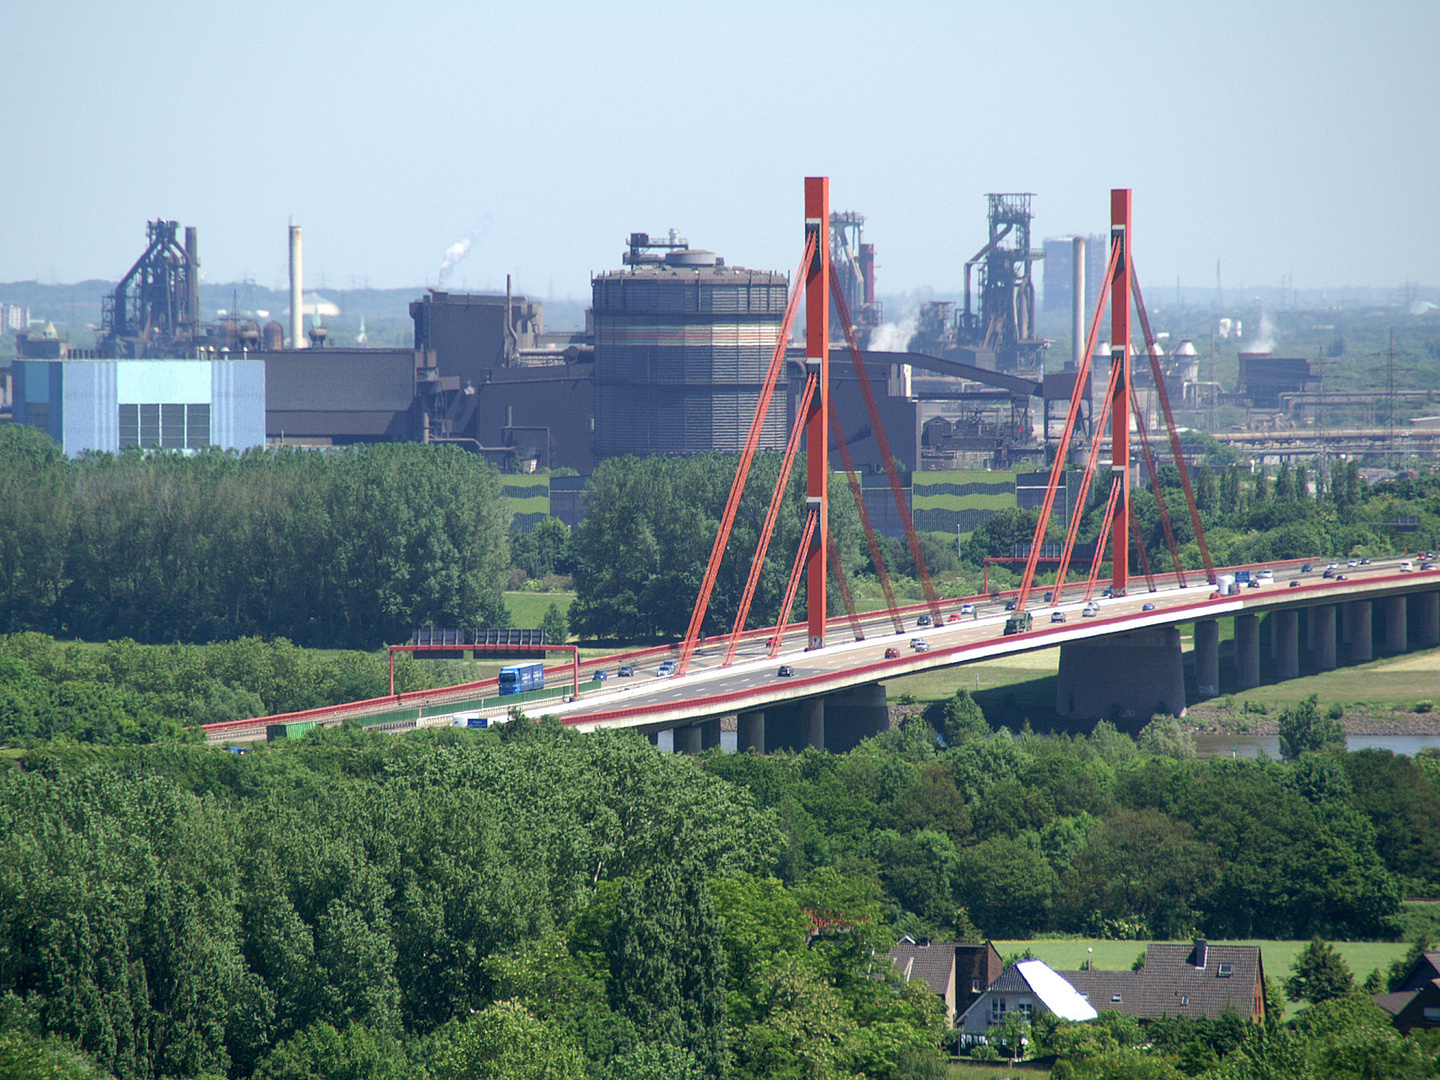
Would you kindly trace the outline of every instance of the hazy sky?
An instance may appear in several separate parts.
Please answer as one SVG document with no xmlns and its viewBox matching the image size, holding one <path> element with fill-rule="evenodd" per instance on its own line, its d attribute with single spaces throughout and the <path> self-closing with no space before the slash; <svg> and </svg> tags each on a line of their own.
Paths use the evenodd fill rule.
<svg viewBox="0 0 1440 1080">
<path fill-rule="evenodd" d="M 504 2 L 328 4 L 266 0 L 230 4 L 4 0 L 0 101 L 8 135 L 0 164 L 0 281 L 117 279 L 143 250 L 145 220 L 159 216 L 198 226 L 206 280 L 284 283 L 288 219 L 304 226 L 307 285 L 394 287 L 436 282 L 445 248 L 469 236 L 474 246 L 455 269 L 451 287 L 502 287 L 507 270 L 533 295 L 587 296 L 589 273 L 616 268 L 627 233 L 671 228 L 734 264 L 793 272 L 802 241 L 802 177 L 831 175 L 833 207 L 867 214 L 866 238 L 877 245 L 880 291 L 957 290 L 964 260 L 984 242 L 986 191 L 1035 191 L 1039 237 L 1106 230 L 1110 187 L 1134 187 L 1136 269 L 1151 289 L 1212 285 L 1219 257 L 1226 284 L 1363 285 L 1440 284 L 1440 3 L 1374 1 L 1075 3 Z"/>
</svg>

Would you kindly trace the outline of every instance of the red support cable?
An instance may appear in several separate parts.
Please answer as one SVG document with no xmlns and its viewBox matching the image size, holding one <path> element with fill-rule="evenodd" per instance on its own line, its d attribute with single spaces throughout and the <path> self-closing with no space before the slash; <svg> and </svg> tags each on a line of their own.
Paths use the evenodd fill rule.
<svg viewBox="0 0 1440 1080">
<path fill-rule="evenodd" d="M 1129 439 L 1131 380 L 1130 347 L 1130 252 L 1133 246 L 1132 225 L 1132 193 L 1130 189 L 1111 189 L 1112 247 L 1119 249 L 1111 290 L 1112 370 L 1118 365 L 1120 378 L 1111 380 L 1113 388 L 1111 454 L 1112 472 L 1118 472 L 1123 480 L 1118 500 L 1123 512 L 1117 515 L 1113 529 L 1113 548 L 1112 569 L 1114 594 L 1123 596 L 1127 592 L 1129 549 Z"/>
<path fill-rule="evenodd" d="M 1066 537 L 1057 568 L 1051 603 L 1058 604 L 1068 570 L 1073 549 L 1088 499 L 1103 438 L 1105 425 L 1114 398 L 1115 384 L 1121 372 L 1112 364 L 1107 391 L 1096 426 L 1092 434 L 1091 444 L 1081 482 L 1077 491 L 1075 508 L 1066 531 Z"/>
<path fill-rule="evenodd" d="M 1016 612 L 1024 611 L 1033 580 L 1043 540 L 1046 534 L 1059 480 L 1062 475 L 1076 421 L 1079 415 L 1084 387 L 1099 333 L 1101 314 L 1109 294 L 1110 282 L 1118 252 L 1112 248 L 1108 269 L 1103 278 L 1083 357 L 1079 367 L 1066 418 L 1037 522 L 1035 534 L 1016 601 Z"/>
<path fill-rule="evenodd" d="M 803 420 L 815 391 L 817 379 L 809 378 L 806 383 L 797 408 L 796 419 L 783 455 L 765 520 L 757 544 L 757 548 L 747 579 L 732 631 L 728 638 L 725 654 L 721 666 L 729 666 L 733 659 L 740 636 L 743 632 L 753 598 L 762 573 L 771 537 L 787 492 L 788 482 L 803 428 Z"/>
<path fill-rule="evenodd" d="M 886 601 L 888 611 L 897 634 L 902 633 L 904 629 L 902 620 L 896 609 L 896 602 L 893 589 L 873 525 L 863 498 L 863 492 L 848 447 L 840 420 L 832 398 L 831 405 L 831 430 L 843 463 L 847 479 L 862 522 L 870 552 Z"/>
<path fill-rule="evenodd" d="M 774 634 L 770 640 L 770 656 L 774 657 L 780 650 L 784 634 L 802 574 L 806 566 L 806 557 L 816 529 L 818 514 L 812 512 L 807 514 L 806 524 L 789 580 Z"/>
<path fill-rule="evenodd" d="M 911 552 L 932 617 L 938 622 L 942 617 L 938 600 L 920 549 L 909 506 L 905 498 L 871 384 L 855 338 L 849 311 L 841 289 L 835 287 L 832 292 L 853 364 L 871 422 L 873 432 Z"/>
<path fill-rule="evenodd" d="M 1141 411 L 1137 397 L 1131 396 L 1132 412 L 1136 420 L 1136 428 L 1141 440 L 1142 457 L 1146 465 L 1162 526 L 1179 584 L 1184 589 L 1187 585 L 1163 491 L 1153 453 L 1150 447 L 1145 419 Z M 1132 521 L 1135 519 L 1132 506 Z"/>
<path fill-rule="evenodd" d="M 1166 422 L 1176 466 L 1180 476 L 1197 542 L 1199 547 L 1209 583 L 1215 584 L 1215 572 L 1178 435 L 1178 430 L 1174 420 L 1155 345 L 1139 284 L 1132 267 L 1131 274 L 1131 286 L 1137 312 L 1145 339 L 1152 372 Z"/>
<path fill-rule="evenodd" d="M 806 369 L 818 382 L 818 391 L 803 414 L 806 439 L 806 487 L 807 509 L 818 517 L 815 535 L 806 554 L 808 649 L 821 649 L 825 643 L 827 604 L 826 555 L 829 532 L 828 518 L 829 448 L 829 326 L 831 275 L 829 231 L 829 177 L 806 177 L 804 183 L 805 232 L 808 240 L 814 244 L 814 256 L 806 270 Z"/>
<path fill-rule="evenodd" d="M 702 628 L 710 599 L 761 433 L 778 377 L 784 368 L 785 352 L 807 272 L 815 255 L 815 236 L 809 236 L 782 321 L 766 380 L 763 385 L 746 444 L 739 461 L 689 626 L 681 645 L 677 668 L 677 674 L 685 674 Z"/>
<path fill-rule="evenodd" d="M 1100 567 L 1103 561 L 1104 548 L 1112 526 L 1118 491 L 1118 484 L 1113 480 L 1096 542 L 1087 579 L 1084 599 L 1087 604 L 1092 598 Z"/>
<path fill-rule="evenodd" d="M 829 536 L 828 553 L 831 572 L 840 590 L 845 609 L 856 641 L 866 640 L 863 629 L 839 555 L 838 546 L 833 533 Z"/>
</svg>

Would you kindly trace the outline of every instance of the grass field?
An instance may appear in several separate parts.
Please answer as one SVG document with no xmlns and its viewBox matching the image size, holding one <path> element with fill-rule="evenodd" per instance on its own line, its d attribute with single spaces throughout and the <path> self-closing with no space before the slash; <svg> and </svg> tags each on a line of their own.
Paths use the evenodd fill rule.
<svg viewBox="0 0 1440 1080">
<path fill-rule="evenodd" d="M 575 598 L 574 592 L 534 592 L 521 590 L 503 592 L 504 601 L 511 616 L 511 625 L 518 628 L 538 628 L 545 613 L 553 602 L 566 613 Z"/>
<path fill-rule="evenodd" d="M 1007 1062 L 1001 1061 L 990 1064 L 984 1064 L 965 1062 L 951 1062 L 948 1067 L 947 1080 L 1001 1080 L 1001 1078 L 1013 1078 L 1013 1080 L 1047 1080 L 1051 1073 L 1050 1066 L 1031 1062 L 1018 1063 L 1012 1066 Z"/>
</svg>

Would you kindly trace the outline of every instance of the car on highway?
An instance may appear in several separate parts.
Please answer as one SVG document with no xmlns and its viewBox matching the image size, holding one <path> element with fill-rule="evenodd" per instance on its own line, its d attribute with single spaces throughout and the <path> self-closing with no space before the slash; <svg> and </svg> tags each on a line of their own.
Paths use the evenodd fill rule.
<svg viewBox="0 0 1440 1080">
<path fill-rule="evenodd" d="M 1350 559 L 1347 563 L 1347 568 L 1355 568 L 1360 565 L 1358 559 Z"/>
<path fill-rule="evenodd" d="M 1066 623 L 1066 612 L 1057 610 L 1052 612 L 1050 620 L 1051 624 Z"/>
<path fill-rule="evenodd" d="M 1360 560 L 1360 565 L 1370 565 L 1372 560 L 1368 557 L 1362 557 Z"/>
<path fill-rule="evenodd" d="M 1089 618 L 1098 616 L 1099 612 L 1099 605 L 1093 601 L 1086 604 L 1082 611 L 1082 617 Z"/>
<path fill-rule="evenodd" d="M 1044 594 L 1044 603 L 1051 603 L 1053 598 L 1053 591 L 1046 591 Z"/>
<path fill-rule="evenodd" d="M 1292 579 L 1289 583 L 1290 588 L 1300 587 L 1301 583 L 1298 579 Z"/>
<path fill-rule="evenodd" d="M 1013 598 L 1005 602 L 1004 609 L 1007 612 L 1012 612 L 1016 610 L 1016 602 Z"/>
<path fill-rule="evenodd" d="M 1263 569 L 1256 575 L 1256 579 L 1263 583 L 1273 583 L 1274 579 L 1274 571 L 1269 569 Z"/>
<path fill-rule="evenodd" d="M 1306 573 L 1311 572 L 1313 568 L 1311 563 L 1306 563 L 1302 565 L 1301 570 L 1302 573 Z"/>
<path fill-rule="evenodd" d="M 626 664 L 620 666 L 617 672 L 617 676 L 623 678 L 633 677 L 635 673 L 635 669 L 633 665 Z"/>
<path fill-rule="evenodd" d="M 916 652 L 927 652 L 930 647 L 928 643 L 922 639 L 911 642 L 911 648 Z"/>
<path fill-rule="evenodd" d="M 916 627 L 930 627 L 932 624 L 932 617 L 928 614 L 921 614 L 916 621 Z"/>
<path fill-rule="evenodd" d="M 1148 602 L 1142 605 L 1142 612 L 1154 611 L 1156 606 L 1152 603 Z"/>
<path fill-rule="evenodd" d="M 1420 570 L 1423 571 L 1433 571 L 1437 569 L 1437 564 L 1431 561 L 1427 561 L 1421 563 Z"/>
<path fill-rule="evenodd" d="M 1332 579 L 1336 577 L 1336 569 L 1332 566 L 1326 568 L 1322 574 L 1322 578 L 1327 579 Z"/>
<path fill-rule="evenodd" d="M 675 674 L 676 668 L 676 663 L 672 660 L 663 661 L 657 671 L 657 677 L 662 678 L 669 677 Z"/>
<path fill-rule="evenodd" d="M 959 615 L 952 613 L 946 620 L 947 623 L 953 623 L 959 621 Z"/>
<path fill-rule="evenodd" d="M 1404 560 L 1399 565 L 1399 571 L 1403 573 L 1413 572 L 1414 568 L 1413 562 L 1410 560 Z"/>
<path fill-rule="evenodd" d="M 777 677 L 794 677 L 794 670 L 791 665 L 785 664 L 786 665 L 781 665 L 777 672 Z"/>
<path fill-rule="evenodd" d="M 1260 588 L 1263 583 L 1260 578 L 1253 578 L 1246 583 L 1248 588 L 1255 589 Z"/>
<path fill-rule="evenodd" d="M 592 673 L 592 682 L 603 682 L 609 677 L 606 671 L 602 669 L 598 669 Z"/>
<path fill-rule="evenodd" d="M 1338 582 L 1348 580 L 1348 576 L 1344 574 L 1336 574 L 1334 580 Z"/>
<path fill-rule="evenodd" d="M 897 647 L 887 647 L 884 652 L 884 658 L 889 659 L 897 658 L 901 655 Z"/>
<path fill-rule="evenodd" d="M 964 603 L 960 610 L 960 614 L 973 616 L 976 610 L 974 603 Z"/>
</svg>

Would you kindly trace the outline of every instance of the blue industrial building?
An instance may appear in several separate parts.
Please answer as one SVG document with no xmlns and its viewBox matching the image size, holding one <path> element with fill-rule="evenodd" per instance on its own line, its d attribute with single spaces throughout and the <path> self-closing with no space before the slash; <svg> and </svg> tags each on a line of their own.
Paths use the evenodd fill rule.
<svg viewBox="0 0 1440 1080">
<path fill-rule="evenodd" d="M 211 446 L 239 450 L 266 445 L 265 363 L 263 359 L 24 359 L 13 363 L 13 420 L 45 430 L 71 457 L 88 450 L 116 453 L 128 447 L 196 450 Z"/>
</svg>

